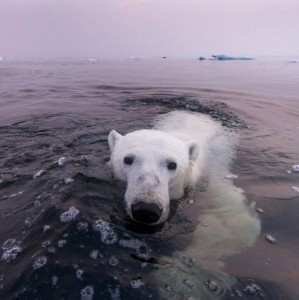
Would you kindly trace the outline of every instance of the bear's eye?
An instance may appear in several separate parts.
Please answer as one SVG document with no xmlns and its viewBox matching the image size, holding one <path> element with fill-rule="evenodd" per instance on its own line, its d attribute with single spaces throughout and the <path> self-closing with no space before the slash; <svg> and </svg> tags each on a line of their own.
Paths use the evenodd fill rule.
<svg viewBox="0 0 299 300">
<path fill-rule="evenodd" d="M 169 162 L 167 165 L 168 170 L 176 170 L 177 166 L 178 165 L 174 162 Z"/>
<path fill-rule="evenodd" d="M 125 158 L 124 156 L 124 164 L 128 165 L 132 165 L 134 161 L 134 157 L 130 156 L 126 156 Z"/>
</svg>

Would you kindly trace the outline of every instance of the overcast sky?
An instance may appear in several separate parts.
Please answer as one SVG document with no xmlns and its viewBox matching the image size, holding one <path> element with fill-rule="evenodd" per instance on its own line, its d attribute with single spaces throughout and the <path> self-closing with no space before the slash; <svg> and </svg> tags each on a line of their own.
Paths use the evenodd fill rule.
<svg viewBox="0 0 299 300">
<path fill-rule="evenodd" d="M 73 56 L 124 57 L 141 55 L 146 57 L 155 56 L 194 56 L 224 53 L 231 55 L 299 55 L 299 0 L 119 0 L 0 0 L 0 56 L 12 57 L 61 56 Z"/>
</svg>

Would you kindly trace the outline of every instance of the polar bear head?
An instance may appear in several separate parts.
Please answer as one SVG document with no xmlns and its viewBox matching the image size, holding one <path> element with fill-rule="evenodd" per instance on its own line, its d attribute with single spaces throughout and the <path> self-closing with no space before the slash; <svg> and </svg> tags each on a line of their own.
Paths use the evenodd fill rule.
<svg viewBox="0 0 299 300">
<path fill-rule="evenodd" d="M 123 136 L 112 129 L 109 135 L 108 140 L 111 152 L 110 164 L 112 165 L 115 177 L 128 183 L 125 195 L 125 203 L 126 211 L 129 217 L 138 222 L 153 225 L 165 222 L 168 217 L 169 211 L 170 199 L 177 199 L 182 197 L 184 193 L 184 187 L 188 184 L 186 178 L 190 175 L 190 171 L 198 155 L 198 145 L 193 141 L 184 141 L 168 133 L 156 130 L 148 130 L 144 129 L 133 132 Z"/>
</svg>

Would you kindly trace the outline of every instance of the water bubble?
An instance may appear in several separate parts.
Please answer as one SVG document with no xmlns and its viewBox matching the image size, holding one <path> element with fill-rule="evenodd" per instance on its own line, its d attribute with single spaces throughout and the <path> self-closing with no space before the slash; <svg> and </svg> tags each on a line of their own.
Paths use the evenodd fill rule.
<svg viewBox="0 0 299 300">
<path fill-rule="evenodd" d="M 92 300 L 93 298 L 94 293 L 94 289 L 93 286 L 89 285 L 90 286 L 87 286 L 80 291 L 81 296 L 81 300 Z"/>
<path fill-rule="evenodd" d="M 83 276 L 82 278 L 84 271 L 81 269 L 77 269 L 76 272 L 76 276 L 79 280 L 83 280 Z"/>
<path fill-rule="evenodd" d="M 262 290 L 258 285 L 254 284 L 249 284 L 251 285 L 246 286 L 243 290 L 244 293 L 248 295 L 262 295 Z"/>
<path fill-rule="evenodd" d="M 49 230 L 51 228 L 50 225 L 44 225 L 43 228 L 43 232 L 45 232 Z"/>
<path fill-rule="evenodd" d="M 33 269 L 36 270 L 41 268 L 44 267 L 47 262 L 47 257 L 45 256 L 40 256 L 42 257 L 38 257 L 34 262 L 33 265 Z"/>
<path fill-rule="evenodd" d="M 298 172 L 299 172 L 299 165 L 293 165 L 292 167 L 293 171 Z"/>
<path fill-rule="evenodd" d="M 114 266 L 116 266 L 117 265 L 119 261 L 115 256 L 111 256 L 108 261 L 109 265 Z"/>
<path fill-rule="evenodd" d="M 142 280 L 142 278 L 135 278 L 137 279 L 132 279 L 130 282 L 131 287 L 135 289 L 139 289 L 141 286 L 145 285 Z"/>
<path fill-rule="evenodd" d="M 109 223 L 101 219 L 98 219 L 93 225 L 93 229 L 96 231 L 100 232 L 101 237 L 101 241 L 106 244 L 113 244 L 117 242 L 117 235 L 111 227 Z"/>
<path fill-rule="evenodd" d="M 48 253 L 52 254 L 56 253 L 56 249 L 53 247 L 49 247 L 48 249 L 47 247 Z"/>
<path fill-rule="evenodd" d="M 65 184 L 68 184 L 73 182 L 75 180 L 71 178 L 65 178 L 64 181 Z"/>
<path fill-rule="evenodd" d="M 64 166 L 66 162 L 66 158 L 64 156 L 60 158 L 59 158 L 57 162 L 58 166 L 63 167 Z"/>
<path fill-rule="evenodd" d="M 233 174 L 228 174 L 224 176 L 226 179 L 230 179 L 231 180 L 236 179 L 239 177 L 237 175 Z"/>
<path fill-rule="evenodd" d="M 129 239 L 123 239 L 119 240 L 119 245 L 126 248 L 132 249 L 136 251 L 138 257 L 143 258 L 148 258 L 149 253 L 149 249 L 146 243 L 143 242 L 138 239 L 134 239 L 128 235 L 126 237 Z"/>
<path fill-rule="evenodd" d="M 190 288 L 193 288 L 194 285 L 193 282 L 187 279 L 184 279 L 183 281 L 184 285 L 185 285 Z"/>
<path fill-rule="evenodd" d="M 20 243 L 15 240 L 17 239 L 7 239 L 3 244 L 2 248 L 4 251 L 2 255 L 1 259 L 6 262 L 10 262 L 13 260 L 21 253 L 22 249 L 19 244 Z"/>
<path fill-rule="evenodd" d="M 110 287 L 108 287 L 108 291 L 110 295 L 111 300 L 118 300 L 122 299 L 120 297 L 120 289 L 118 285 L 114 290 Z"/>
<path fill-rule="evenodd" d="M 58 247 L 61 248 L 66 244 L 67 244 L 67 240 L 63 239 L 64 240 L 59 240 L 57 243 Z"/>
<path fill-rule="evenodd" d="M 47 171 L 45 170 L 41 169 L 43 170 L 39 170 L 38 172 L 33 175 L 33 179 L 37 179 L 36 178 L 41 176 L 42 175 Z"/>
<path fill-rule="evenodd" d="M 58 284 L 59 278 L 56 276 L 52 276 L 51 280 L 51 284 L 54 286 L 56 286 Z"/>
<path fill-rule="evenodd" d="M 47 241 L 42 242 L 42 247 L 46 248 L 47 247 L 51 244 L 51 241 L 49 240 L 45 240 Z"/>
<path fill-rule="evenodd" d="M 90 253 L 90 258 L 94 259 L 95 260 L 98 258 L 99 252 L 98 250 L 92 250 Z"/>
<path fill-rule="evenodd" d="M 82 232 L 87 232 L 89 228 L 89 226 L 87 222 L 78 222 L 77 225 L 77 229 Z"/>
<path fill-rule="evenodd" d="M 76 208 L 73 206 L 69 208 L 69 210 L 61 214 L 60 217 L 61 222 L 69 222 L 76 218 L 79 215 L 80 211 Z"/>
<path fill-rule="evenodd" d="M 266 236 L 265 234 L 265 239 L 270 243 L 274 244 L 277 243 L 277 240 L 272 236 L 268 234 Z"/>
<path fill-rule="evenodd" d="M 210 291 L 215 292 L 218 290 L 219 286 L 217 282 L 213 280 L 207 280 L 205 283 L 205 284 Z"/>
</svg>

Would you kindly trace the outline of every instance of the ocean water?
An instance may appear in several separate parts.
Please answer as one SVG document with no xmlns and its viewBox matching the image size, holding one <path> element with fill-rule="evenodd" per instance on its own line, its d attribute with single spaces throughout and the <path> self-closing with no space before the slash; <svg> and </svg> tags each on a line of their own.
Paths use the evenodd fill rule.
<svg viewBox="0 0 299 300">
<path fill-rule="evenodd" d="M 0 64 L 0 299 L 237 299 L 298 299 L 299 261 L 299 171 L 299 118 L 299 65 L 282 58 L 265 58 L 252 61 L 197 61 L 189 59 L 104 60 L 62 59 L 3 60 Z M 111 129 L 124 133 L 143 128 L 151 128 L 157 119 L 174 110 L 180 110 L 209 115 L 227 131 L 239 136 L 226 174 L 219 179 L 203 178 L 195 190 L 179 201 L 172 201 L 170 217 L 164 226 L 151 230 L 141 228 L 129 220 L 125 213 L 123 200 L 125 185 L 115 179 L 107 163 L 109 156 L 107 137 Z"/>
</svg>

